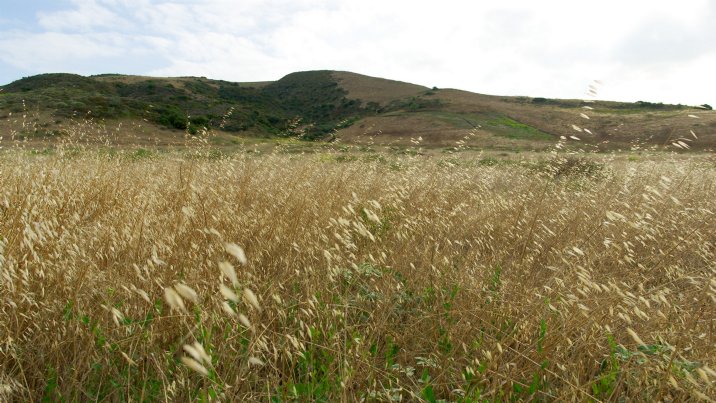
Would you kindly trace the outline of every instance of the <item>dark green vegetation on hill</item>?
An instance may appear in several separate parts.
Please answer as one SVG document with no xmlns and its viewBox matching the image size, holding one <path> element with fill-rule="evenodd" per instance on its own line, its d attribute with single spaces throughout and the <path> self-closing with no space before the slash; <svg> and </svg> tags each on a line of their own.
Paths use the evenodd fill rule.
<svg viewBox="0 0 716 403">
<path fill-rule="evenodd" d="M 157 126 L 174 130 L 164 131 L 163 138 L 177 137 L 180 132 L 195 134 L 202 130 L 220 130 L 231 135 L 262 137 L 289 136 L 310 140 L 331 140 L 338 137 L 347 142 L 393 145 L 411 145 L 416 137 L 426 146 L 453 146 L 459 143 L 466 147 L 508 149 L 544 149 L 561 137 L 579 136 L 579 142 L 600 149 L 633 148 L 635 143 L 654 147 L 668 147 L 676 141 L 688 142 L 693 148 L 710 149 L 716 144 L 716 114 L 705 107 L 698 109 L 687 106 L 645 102 L 630 103 L 601 101 L 592 103 L 581 101 L 523 97 L 500 97 L 449 89 L 439 89 L 345 72 L 323 70 L 293 73 L 273 82 L 240 83 L 196 77 L 160 78 L 107 74 L 87 77 L 71 74 L 45 74 L 24 78 L 0 88 L 0 123 L 12 113 L 33 112 L 50 116 L 43 126 L 46 132 L 58 131 L 58 125 L 68 118 L 90 118 L 107 121 L 118 120 L 149 121 Z M 575 133 L 574 124 L 590 131 Z M 691 129 L 698 133 L 698 142 L 690 133 Z"/>
<path fill-rule="evenodd" d="M 0 108 L 15 112 L 36 108 L 53 111 L 56 117 L 80 116 L 89 114 L 93 117 L 107 119 L 132 118 L 146 118 L 154 123 L 174 129 L 194 131 L 203 127 L 218 128 L 235 132 L 249 131 L 255 134 L 281 134 L 298 118 L 305 123 L 306 138 L 320 138 L 348 121 L 374 112 L 377 105 L 364 105 L 358 100 L 346 98 L 347 92 L 339 87 L 328 70 L 290 74 L 278 81 L 258 87 L 237 83 L 199 78 L 164 79 L 150 78 L 137 80 L 135 76 L 128 80 L 118 75 L 105 75 L 86 77 L 70 74 L 45 74 L 21 79 L 4 87 L 0 101 Z"/>
</svg>

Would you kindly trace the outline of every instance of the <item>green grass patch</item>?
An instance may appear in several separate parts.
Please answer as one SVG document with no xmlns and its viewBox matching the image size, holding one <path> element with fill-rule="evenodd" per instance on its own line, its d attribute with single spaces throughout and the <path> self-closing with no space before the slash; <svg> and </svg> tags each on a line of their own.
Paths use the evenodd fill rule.
<svg viewBox="0 0 716 403">
<path fill-rule="evenodd" d="M 495 129 L 496 134 L 500 135 L 500 136 L 518 140 L 532 140 L 547 141 L 555 139 L 552 135 L 543 132 L 536 128 L 510 118 L 505 116 L 502 116 L 491 119 L 485 123 L 487 126 Z"/>
<path fill-rule="evenodd" d="M 468 130 L 476 128 L 483 128 L 499 136 L 517 140 L 549 141 L 554 140 L 553 136 L 536 128 L 503 115 L 499 115 L 486 113 L 459 113 L 455 112 L 430 110 L 431 111 L 405 112 L 392 112 L 382 115 L 387 116 L 406 117 L 411 115 L 423 117 L 430 120 L 445 123 L 456 128 Z"/>
</svg>

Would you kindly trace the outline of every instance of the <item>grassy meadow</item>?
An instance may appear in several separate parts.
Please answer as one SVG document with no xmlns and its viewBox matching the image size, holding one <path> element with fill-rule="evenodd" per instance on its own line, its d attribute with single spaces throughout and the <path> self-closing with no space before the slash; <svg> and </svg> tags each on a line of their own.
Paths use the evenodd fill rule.
<svg viewBox="0 0 716 403">
<path fill-rule="evenodd" d="M 456 401 L 701 401 L 716 397 L 716 163 L 712 155 L 682 156 L 667 154 L 641 158 L 547 154 L 501 160 L 473 155 L 315 152 L 304 155 L 288 153 L 216 153 L 203 148 L 179 152 L 78 150 L 59 148 L 45 154 L 6 149 L 0 156 L 0 401 Z"/>
</svg>

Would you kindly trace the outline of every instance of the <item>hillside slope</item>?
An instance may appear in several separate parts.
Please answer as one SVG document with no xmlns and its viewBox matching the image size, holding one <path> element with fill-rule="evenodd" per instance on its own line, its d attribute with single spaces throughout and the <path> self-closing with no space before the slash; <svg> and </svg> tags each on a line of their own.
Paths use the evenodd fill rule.
<svg viewBox="0 0 716 403">
<path fill-rule="evenodd" d="M 107 122 L 129 122 L 138 127 L 143 122 L 149 122 L 137 136 L 149 136 L 152 131 L 163 134 L 161 142 L 206 130 L 225 133 L 229 136 L 259 137 L 291 136 L 315 140 L 336 140 L 352 143 L 512 149 L 540 149 L 551 147 L 560 137 L 595 149 L 662 148 L 679 141 L 695 149 L 712 149 L 716 143 L 716 112 L 679 105 L 640 103 L 596 102 L 588 104 L 578 100 L 554 100 L 541 98 L 492 96 L 451 89 L 431 89 L 418 85 L 346 72 L 322 70 L 292 73 L 274 82 L 240 83 L 196 77 L 161 78 L 107 74 L 87 77 L 70 74 L 45 74 L 21 79 L 0 88 L 0 130 L 6 132 L 14 130 L 27 138 L 45 138 L 54 133 L 60 135 L 67 122 L 90 118 Z M 28 125 L 28 114 L 33 121 Z"/>
<path fill-rule="evenodd" d="M 481 148 L 516 149 L 541 149 L 552 146 L 559 138 L 566 138 L 566 143 L 579 144 L 595 150 L 620 149 L 656 149 L 673 148 L 673 142 L 681 141 L 692 149 L 711 150 L 716 146 L 716 112 L 699 108 L 680 105 L 667 105 L 642 102 L 632 103 L 601 101 L 589 102 L 578 100 L 552 100 L 540 98 L 491 96 L 451 89 L 429 90 L 413 98 L 405 108 L 365 118 L 340 133 L 346 141 L 363 143 L 402 144 L 414 144 L 420 136 L 423 144 L 437 146 L 465 145 Z"/>
</svg>

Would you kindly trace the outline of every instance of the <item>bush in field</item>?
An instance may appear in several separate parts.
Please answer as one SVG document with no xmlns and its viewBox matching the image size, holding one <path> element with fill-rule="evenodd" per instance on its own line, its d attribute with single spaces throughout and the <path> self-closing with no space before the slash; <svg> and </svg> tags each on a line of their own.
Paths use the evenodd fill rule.
<svg viewBox="0 0 716 403">
<path fill-rule="evenodd" d="M 186 130 L 189 124 L 189 121 L 186 115 L 179 110 L 175 108 L 169 108 L 160 112 L 158 123 L 167 127 L 182 130 Z"/>
</svg>

